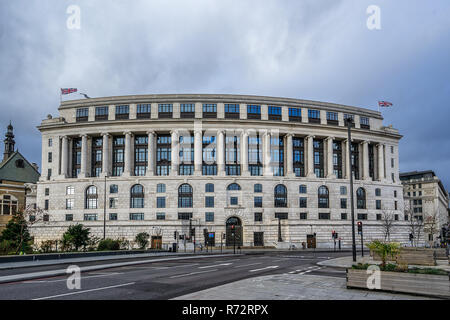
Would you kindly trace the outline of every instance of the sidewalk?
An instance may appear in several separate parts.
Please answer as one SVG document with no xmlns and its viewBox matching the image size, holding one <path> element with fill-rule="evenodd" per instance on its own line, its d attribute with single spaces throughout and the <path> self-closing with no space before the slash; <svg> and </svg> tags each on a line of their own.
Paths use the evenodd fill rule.
<svg viewBox="0 0 450 320">
<path fill-rule="evenodd" d="M 430 300 L 430 298 L 399 294 L 375 292 L 346 288 L 346 279 L 327 276 L 306 275 L 292 274 L 278 274 L 247 279 L 224 285 L 177 297 L 174 300 L 425 300 Z"/>
</svg>

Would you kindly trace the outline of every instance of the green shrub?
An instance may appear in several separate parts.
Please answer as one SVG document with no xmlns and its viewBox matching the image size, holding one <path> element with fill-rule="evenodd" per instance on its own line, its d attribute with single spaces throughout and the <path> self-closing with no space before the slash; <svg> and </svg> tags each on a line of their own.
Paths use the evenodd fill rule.
<svg viewBox="0 0 450 320">
<path fill-rule="evenodd" d="M 135 238 L 136 243 L 139 245 L 140 249 L 146 249 L 144 248 L 148 245 L 149 241 L 148 241 L 150 236 L 149 234 L 145 232 L 140 232 L 142 233 L 137 234 Z"/>
<path fill-rule="evenodd" d="M 109 238 L 102 240 L 99 242 L 97 250 L 99 251 L 112 250 L 120 250 L 120 244 L 119 240 L 107 239 Z"/>
<path fill-rule="evenodd" d="M 9 240 L 4 240 L 0 241 L 0 255 L 7 255 L 15 252 L 15 247 L 13 242 Z"/>
<path fill-rule="evenodd" d="M 77 224 L 75 225 L 69 226 L 68 230 L 63 234 L 62 243 L 63 247 L 67 250 L 71 250 L 73 247 L 77 252 L 79 248 L 85 248 L 89 243 L 89 239 L 90 229 L 85 227 L 81 224 Z"/>
<path fill-rule="evenodd" d="M 394 258 L 394 257 L 400 250 L 400 244 L 396 243 L 390 243 L 382 242 L 378 240 L 376 240 L 366 245 L 368 248 L 379 255 L 382 261 L 381 265 L 382 269 L 386 266 L 386 262 L 388 257 Z"/>
</svg>

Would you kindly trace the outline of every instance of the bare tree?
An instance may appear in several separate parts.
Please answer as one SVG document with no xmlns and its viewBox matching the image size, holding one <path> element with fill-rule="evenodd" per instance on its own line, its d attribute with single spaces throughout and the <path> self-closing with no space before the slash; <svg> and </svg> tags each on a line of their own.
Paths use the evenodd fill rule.
<svg viewBox="0 0 450 320">
<path fill-rule="evenodd" d="M 421 231 L 422 233 L 423 227 L 423 220 L 413 216 L 412 212 L 409 208 L 405 210 L 405 215 L 407 215 L 409 219 L 408 218 L 409 226 L 409 230 L 413 237 L 412 242 L 412 246 L 417 247 L 420 241 Z"/>
<path fill-rule="evenodd" d="M 430 247 L 433 247 L 434 237 L 435 232 L 436 234 L 437 228 L 437 221 L 436 212 L 431 213 L 433 214 L 428 215 L 425 217 L 424 226 L 424 231 L 430 235 L 431 235 L 428 240 Z"/>
<path fill-rule="evenodd" d="M 395 215 L 393 211 L 384 209 L 382 211 L 382 215 L 381 219 L 383 232 L 384 236 L 384 240 L 389 242 L 390 240 L 390 236 L 392 232 L 394 227 Z"/>
</svg>

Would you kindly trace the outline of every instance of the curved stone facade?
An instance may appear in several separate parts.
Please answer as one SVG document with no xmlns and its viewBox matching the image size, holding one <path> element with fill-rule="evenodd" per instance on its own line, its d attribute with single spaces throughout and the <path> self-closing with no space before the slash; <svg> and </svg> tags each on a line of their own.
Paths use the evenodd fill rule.
<svg viewBox="0 0 450 320">
<path fill-rule="evenodd" d="M 232 244 L 231 227 L 226 227 L 227 219 L 236 226 L 237 242 L 245 246 L 263 245 L 283 247 L 292 244 L 300 248 L 302 242 L 319 247 L 333 247 L 332 232 L 336 230 L 344 248 L 351 244 L 351 226 L 349 184 L 350 163 L 354 171 L 355 220 L 363 222 L 365 240 L 384 238 L 381 218 L 390 213 L 397 219 L 390 238 L 403 242 L 408 242 L 407 223 L 404 219 L 402 186 L 399 180 L 398 143 L 401 137 L 395 128 L 383 126 L 381 114 L 372 110 L 328 103 L 282 98 L 230 95 L 148 95 L 98 98 L 63 102 L 59 108 L 59 117 L 44 119 L 38 128 L 42 134 L 42 177 L 38 184 L 37 205 L 47 211 L 50 221 L 32 227 L 36 241 L 59 238 L 68 225 L 79 222 L 91 228 L 93 234 L 103 237 L 104 202 L 106 205 L 106 237 L 134 239 L 137 233 L 145 231 L 154 237 L 154 246 L 161 238 L 163 245 L 174 242 L 174 232 L 188 236 L 193 227 L 197 243 L 204 243 L 204 230 L 220 245 L 224 233 L 223 243 Z M 343 124 L 346 117 L 354 118 L 352 133 L 352 162 L 348 156 L 347 128 Z"/>
</svg>

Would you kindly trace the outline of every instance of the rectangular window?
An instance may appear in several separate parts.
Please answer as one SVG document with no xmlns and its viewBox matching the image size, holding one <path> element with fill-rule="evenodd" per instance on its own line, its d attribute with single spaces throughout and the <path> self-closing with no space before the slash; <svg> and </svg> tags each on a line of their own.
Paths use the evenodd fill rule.
<svg viewBox="0 0 450 320">
<path fill-rule="evenodd" d="M 217 118 L 217 105 L 215 104 L 203 104 L 203 118 Z"/>
<path fill-rule="evenodd" d="M 110 209 L 114 209 L 117 208 L 117 198 L 109 198 L 109 207 Z"/>
<path fill-rule="evenodd" d="M 88 121 L 89 108 L 79 108 L 77 109 L 76 110 L 76 122 L 83 122 Z"/>
<path fill-rule="evenodd" d="M 376 200 L 376 208 L 377 210 L 381 210 L 381 200 Z"/>
<path fill-rule="evenodd" d="M 192 213 L 179 212 L 178 215 L 178 219 L 181 220 L 188 220 L 192 218 Z"/>
<path fill-rule="evenodd" d="M 188 104 L 184 103 L 186 104 L 180 104 L 180 117 L 183 118 L 195 118 L 195 104 Z"/>
<path fill-rule="evenodd" d="M 97 214 L 84 214 L 84 221 L 96 221 L 97 219 Z"/>
<path fill-rule="evenodd" d="M 226 104 L 224 105 L 225 113 L 225 118 L 228 119 L 239 119 L 240 117 L 240 105 L 238 104 Z"/>
<path fill-rule="evenodd" d="M 332 125 L 338 125 L 338 113 L 336 112 L 327 112 L 327 124 Z"/>
<path fill-rule="evenodd" d="M 341 209 L 346 209 L 347 207 L 347 199 L 345 198 L 341 198 L 340 201 L 341 205 Z"/>
<path fill-rule="evenodd" d="M 227 175 L 241 175 L 240 157 L 241 159 L 240 150 L 241 149 L 240 142 L 240 136 L 233 134 L 227 134 L 225 138 L 225 170 Z"/>
<path fill-rule="evenodd" d="M 158 118 L 172 118 L 173 112 L 173 104 L 159 104 L 158 107 Z"/>
<path fill-rule="evenodd" d="M 299 137 L 294 137 L 292 138 L 293 148 L 293 166 L 294 172 L 296 177 L 305 177 L 305 156 L 304 143 L 304 139 Z"/>
<path fill-rule="evenodd" d="M 370 125 L 369 118 L 367 117 L 360 117 L 360 127 L 364 129 L 370 129 Z"/>
<path fill-rule="evenodd" d="M 254 215 L 254 221 L 257 222 L 262 222 L 263 220 L 263 216 L 262 212 L 255 212 Z"/>
<path fill-rule="evenodd" d="M 261 109 L 260 105 L 247 105 L 247 118 L 250 119 L 261 119 Z"/>
<path fill-rule="evenodd" d="M 214 212 L 205 212 L 205 222 L 214 222 Z"/>
<path fill-rule="evenodd" d="M 376 220 L 380 221 L 381 219 L 382 221 L 382 215 L 380 214 L 376 214 Z"/>
<path fill-rule="evenodd" d="M 151 104 L 138 104 L 137 107 L 137 113 L 136 115 L 137 119 L 150 119 L 151 117 Z"/>
<path fill-rule="evenodd" d="M 65 217 L 65 221 L 73 221 L 73 214 L 66 214 Z"/>
<path fill-rule="evenodd" d="M 147 165 L 148 159 L 148 136 L 135 136 L 134 161 L 134 171 L 135 176 L 145 176 L 146 172 Z"/>
<path fill-rule="evenodd" d="M 358 213 L 357 218 L 359 220 L 367 220 L 367 214 L 365 213 Z"/>
<path fill-rule="evenodd" d="M 74 199 L 66 199 L 66 210 L 72 210 L 74 207 Z"/>
<path fill-rule="evenodd" d="M 104 120 L 108 120 L 109 109 L 108 106 L 102 106 L 100 107 L 96 107 L 95 112 L 95 120 L 97 121 Z"/>
<path fill-rule="evenodd" d="M 52 161 L 52 152 L 48 152 L 48 163 L 51 163 Z"/>
<path fill-rule="evenodd" d="M 171 134 L 158 134 L 157 139 L 156 162 L 156 175 L 161 176 L 166 176 L 170 174 L 171 166 Z"/>
<path fill-rule="evenodd" d="M 166 198 L 164 197 L 157 197 L 157 208 L 165 208 L 166 206 L 166 200 L 165 202 Z"/>
<path fill-rule="evenodd" d="M 276 176 L 284 176 L 284 137 L 275 136 L 274 138 L 273 135 L 270 139 L 270 146 L 271 162 L 271 166 L 273 171 L 273 175 Z"/>
<path fill-rule="evenodd" d="M 72 186 L 67 186 L 66 189 L 66 195 L 73 195 L 74 193 L 74 187 Z"/>
<path fill-rule="evenodd" d="M 103 139 L 100 137 L 93 137 L 92 139 L 91 156 L 91 176 L 94 177 L 99 177 L 101 173 L 102 169 L 102 165 L 103 151 L 102 149 L 103 145 Z"/>
<path fill-rule="evenodd" d="M 189 133 L 188 134 L 179 136 L 179 159 L 180 163 L 179 168 L 179 175 L 194 175 L 194 136 Z"/>
<path fill-rule="evenodd" d="M 299 188 L 299 193 L 302 194 L 306 194 L 307 192 L 307 186 L 305 185 L 300 185 Z"/>
<path fill-rule="evenodd" d="M 49 188 L 45 188 L 45 196 L 48 196 L 49 194 Z"/>
<path fill-rule="evenodd" d="M 50 179 L 52 175 L 52 169 L 48 169 L 47 174 L 47 180 L 51 180 Z"/>
<path fill-rule="evenodd" d="M 299 200 L 299 207 L 302 208 L 307 208 L 307 198 L 305 197 L 300 197 Z"/>
<path fill-rule="evenodd" d="M 341 220 L 347 220 L 347 213 L 341 213 Z"/>
<path fill-rule="evenodd" d="M 320 139 L 314 139 L 313 141 L 314 163 L 314 170 L 316 177 L 320 178 L 324 178 L 325 177 L 324 172 L 324 141 Z"/>
<path fill-rule="evenodd" d="M 144 220 L 144 213 L 130 213 L 130 220 Z"/>
<path fill-rule="evenodd" d="M 255 184 L 254 187 L 254 192 L 257 193 L 261 193 L 263 191 L 262 186 L 262 184 Z"/>
<path fill-rule="evenodd" d="M 336 176 L 336 178 L 341 179 L 343 178 L 342 161 L 342 153 L 343 155 L 342 145 L 341 141 L 337 141 L 335 140 L 334 139 L 332 149 L 333 147 L 333 172 Z"/>
<path fill-rule="evenodd" d="M 262 208 L 263 204 L 262 201 L 262 197 L 254 197 L 254 207 L 257 208 Z"/>
<path fill-rule="evenodd" d="M 375 196 L 381 196 L 381 189 L 380 188 L 376 188 L 375 191 Z"/>
<path fill-rule="evenodd" d="M 202 168 L 202 175 L 217 175 L 216 152 L 216 137 L 212 135 L 205 134 L 203 135 L 202 148 L 202 161 L 203 159 Z"/>
<path fill-rule="evenodd" d="M 212 196 L 209 196 L 205 197 L 205 207 L 208 208 L 213 208 L 214 206 L 214 197 Z"/>
<path fill-rule="evenodd" d="M 307 213 L 305 212 L 301 212 L 300 215 L 300 220 L 307 220 Z"/>
<path fill-rule="evenodd" d="M 44 203 L 44 210 L 49 210 L 49 201 L 47 198 Z"/>
<path fill-rule="evenodd" d="M 119 176 L 123 173 L 124 167 L 124 162 L 125 144 L 125 140 L 124 136 L 117 136 L 113 137 L 113 160 L 112 158 L 113 170 L 112 175 L 115 176 Z"/>
<path fill-rule="evenodd" d="M 113 184 L 111 185 L 110 186 L 110 190 L 109 192 L 113 194 L 116 193 L 118 193 L 118 185 L 114 184 Z"/>
<path fill-rule="evenodd" d="M 48 141 L 48 147 L 52 147 L 52 138 L 49 138 Z"/>
<path fill-rule="evenodd" d="M 330 213 L 325 213 L 321 212 L 323 213 L 319 213 L 319 219 L 324 220 L 330 220 Z"/>
<path fill-rule="evenodd" d="M 271 120 L 281 120 L 282 118 L 282 112 L 281 107 L 275 106 L 268 106 L 268 119 Z"/>
<path fill-rule="evenodd" d="M 230 197 L 230 205 L 238 205 L 238 197 Z"/>
<path fill-rule="evenodd" d="M 288 218 L 288 213 L 275 213 L 275 219 L 287 220 Z"/>
<path fill-rule="evenodd" d="M 394 201 L 394 210 L 398 210 L 398 202 L 396 201 Z"/>
<path fill-rule="evenodd" d="M 301 122 L 302 120 L 301 112 L 301 108 L 289 108 L 289 121 L 296 122 Z"/>
<path fill-rule="evenodd" d="M 309 123 L 320 123 L 320 110 L 308 109 L 308 119 Z"/>
<path fill-rule="evenodd" d="M 342 195 L 346 195 L 347 193 L 347 187 L 345 186 L 341 186 L 340 189 L 340 194 Z"/>
<path fill-rule="evenodd" d="M 156 220 L 165 220 L 166 217 L 164 212 L 157 212 L 156 215 Z"/>
<path fill-rule="evenodd" d="M 109 216 L 109 220 L 113 221 L 118 220 L 118 218 L 117 213 L 110 213 Z"/>
<path fill-rule="evenodd" d="M 115 118 L 118 119 L 129 119 L 129 105 L 119 105 L 115 107 Z"/>
<path fill-rule="evenodd" d="M 251 176 L 261 176 L 263 167 L 262 164 L 262 141 L 261 136 L 257 133 L 249 135 L 248 140 L 248 157 L 249 169 Z"/>
</svg>

